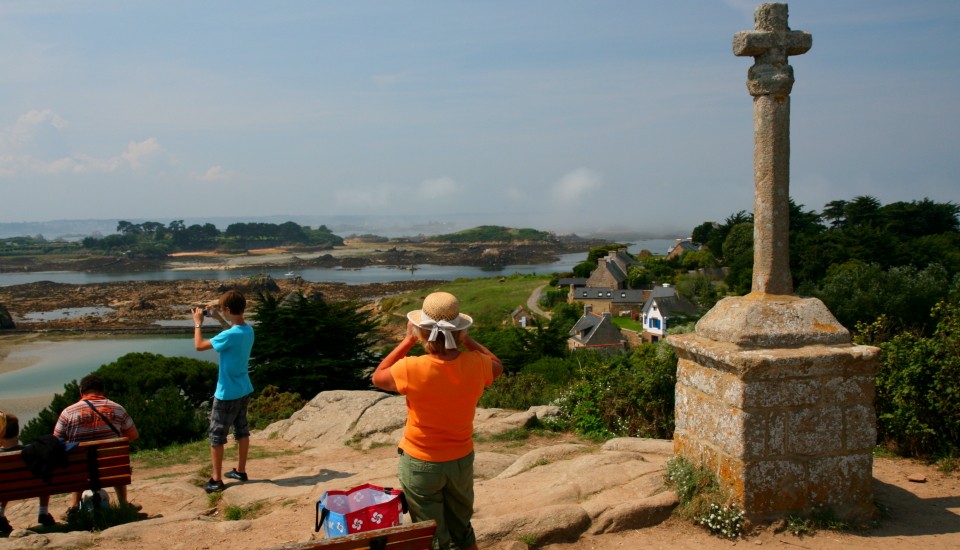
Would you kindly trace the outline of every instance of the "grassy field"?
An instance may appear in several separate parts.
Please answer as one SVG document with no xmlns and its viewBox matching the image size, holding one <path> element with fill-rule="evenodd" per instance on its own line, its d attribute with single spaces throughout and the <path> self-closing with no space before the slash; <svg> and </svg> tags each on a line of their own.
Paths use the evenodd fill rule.
<svg viewBox="0 0 960 550">
<path fill-rule="evenodd" d="M 518 305 L 525 305 L 532 291 L 538 287 L 547 284 L 550 276 L 532 275 L 515 275 L 501 278 L 496 277 L 477 279 L 460 279 L 439 285 L 437 287 L 382 300 L 385 313 L 393 313 L 397 323 L 405 323 L 405 314 L 410 311 L 419 308 L 424 297 L 431 292 L 444 291 L 452 293 L 460 300 L 462 312 L 473 317 L 475 324 L 488 327 L 499 325 Z"/>
</svg>

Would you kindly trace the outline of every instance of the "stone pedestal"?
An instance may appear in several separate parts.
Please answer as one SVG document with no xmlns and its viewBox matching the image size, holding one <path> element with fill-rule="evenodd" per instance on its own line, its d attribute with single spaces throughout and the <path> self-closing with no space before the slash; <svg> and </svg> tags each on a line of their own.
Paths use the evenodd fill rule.
<svg viewBox="0 0 960 550">
<path fill-rule="evenodd" d="M 724 299 L 702 318 L 693 334 L 670 336 L 666 341 L 677 349 L 679 359 L 676 392 L 675 452 L 692 462 L 710 467 L 744 510 L 749 521 L 762 522 L 826 507 L 840 519 L 863 520 L 876 517 L 872 494 L 872 452 L 876 438 L 874 381 L 879 349 L 851 344 L 849 333 L 819 300 L 754 293 L 746 296 Z"/>
</svg>

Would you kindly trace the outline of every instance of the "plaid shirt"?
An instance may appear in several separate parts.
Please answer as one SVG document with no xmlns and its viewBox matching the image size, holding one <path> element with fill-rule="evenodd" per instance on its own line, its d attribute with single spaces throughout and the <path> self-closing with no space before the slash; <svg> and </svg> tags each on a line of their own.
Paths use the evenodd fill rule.
<svg viewBox="0 0 960 550">
<path fill-rule="evenodd" d="M 108 424 L 82 400 L 63 410 L 55 427 L 53 435 L 68 442 L 78 442 L 107 439 L 118 437 Z M 134 427 L 134 423 L 124 408 L 120 405 L 103 397 L 92 397 L 88 399 L 100 413 L 104 415 L 122 435 Z"/>
</svg>

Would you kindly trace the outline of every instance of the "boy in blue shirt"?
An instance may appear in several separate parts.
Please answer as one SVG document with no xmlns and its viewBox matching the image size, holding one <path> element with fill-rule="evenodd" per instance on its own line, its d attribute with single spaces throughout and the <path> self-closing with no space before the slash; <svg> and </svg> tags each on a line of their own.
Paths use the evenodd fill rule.
<svg viewBox="0 0 960 550">
<path fill-rule="evenodd" d="M 224 330 L 210 340 L 203 339 L 202 328 L 205 312 L 203 308 L 196 308 L 192 312 L 195 323 L 194 342 L 197 352 L 213 349 L 219 353 L 219 374 L 210 416 L 210 431 L 212 474 L 204 488 L 208 494 L 225 489 L 222 471 L 224 448 L 231 425 L 238 444 L 238 466 L 224 476 L 241 481 L 249 480 L 245 470 L 249 444 L 249 430 L 247 420 L 247 407 L 253 388 L 249 375 L 249 360 L 254 341 L 253 329 L 244 320 L 246 301 L 243 295 L 234 289 L 221 294 L 217 307 L 208 307 L 208 315 L 219 321 Z"/>
</svg>

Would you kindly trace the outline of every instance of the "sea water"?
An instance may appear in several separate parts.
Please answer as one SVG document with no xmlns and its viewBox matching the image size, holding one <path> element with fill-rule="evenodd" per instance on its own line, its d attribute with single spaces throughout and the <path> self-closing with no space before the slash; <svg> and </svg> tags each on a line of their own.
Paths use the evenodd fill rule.
<svg viewBox="0 0 960 550">
<path fill-rule="evenodd" d="M 181 356 L 216 362 L 217 354 L 211 351 L 199 352 L 195 350 L 192 337 L 186 334 L 179 336 L 104 336 L 88 335 L 81 337 L 30 341 L 16 346 L 8 353 L 0 356 L 0 409 L 9 410 L 20 416 L 22 426 L 41 409 L 47 406 L 55 393 L 63 393 L 65 384 L 71 381 L 78 381 L 84 376 L 128 353 L 145 352 L 169 356 Z"/>
</svg>

